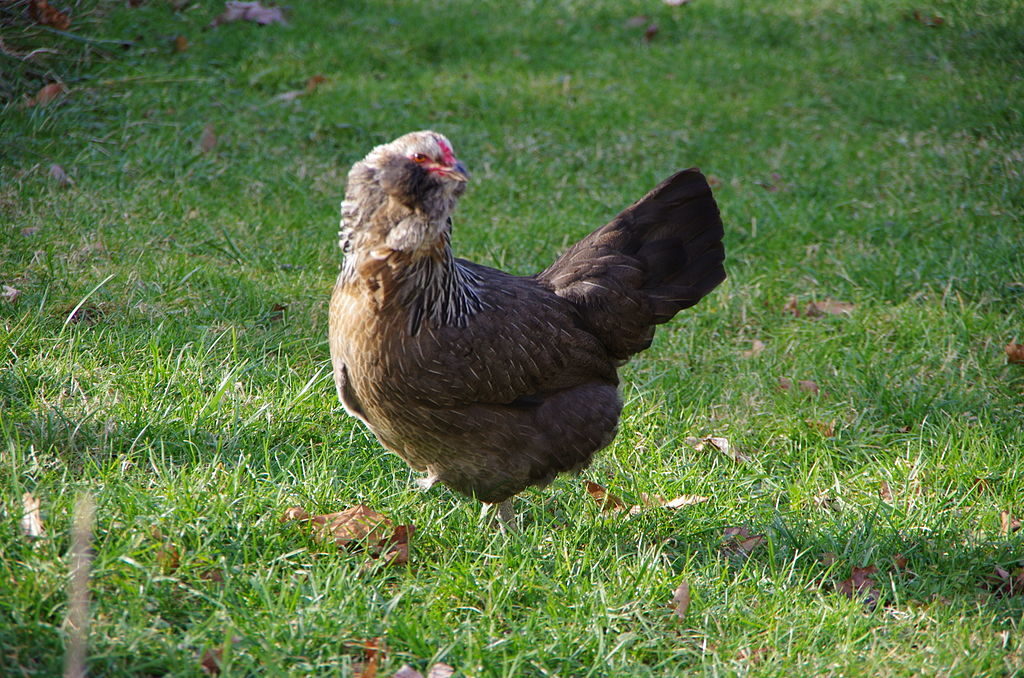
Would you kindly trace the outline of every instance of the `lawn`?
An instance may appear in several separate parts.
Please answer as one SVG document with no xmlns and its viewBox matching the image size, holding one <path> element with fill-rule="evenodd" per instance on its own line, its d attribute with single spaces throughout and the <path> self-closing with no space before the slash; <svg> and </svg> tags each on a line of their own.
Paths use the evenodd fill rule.
<svg viewBox="0 0 1024 678">
<path fill-rule="evenodd" d="M 47 676 L 63 672 L 73 507 L 80 495 L 95 500 L 88 667 L 95 676 L 203 675 L 202 656 L 223 675 L 392 675 L 405 663 L 425 674 L 440 661 L 472 677 L 746 675 L 955 676 L 1024 674 L 1024 365 L 1011 363 L 1004 347 L 1024 340 L 1024 1 L 695 0 L 677 7 L 655 0 L 294 2 L 285 25 L 236 22 L 210 27 L 221 2 L 79 0 L 63 34 L 37 27 L 11 2 L 0 8 L 0 290 L 0 675 Z M 698 166 L 711 177 L 726 227 L 728 280 L 698 306 L 681 314 L 622 372 L 625 406 L 619 436 L 585 473 L 519 496 L 520 532 L 498 533 L 473 503 L 441 487 L 419 492 L 412 473 L 339 406 L 330 376 L 325 308 L 339 265 L 338 212 L 348 168 L 376 144 L 422 127 L 446 133 L 473 178 L 455 217 L 454 246 L 460 256 L 528 275 L 680 167 Z M 363 504 L 414 530 L 407 563 L 384 564 L 369 548 L 339 548 L 280 518 L 291 505 L 322 515 Z M 651 494 L 707 498 L 681 509 L 600 510 L 584 481 L 596 482 L 632 506 Z M 39 501 L 43 536 L 26 535 L 25 494 Z M 55 80 L 65 85 L 50 102 L 38 90 Z M 688 609 L 672 601 L 682 583 L 689 585 Z M 728 453 L 697 439 L 727 438 Z"/>
</svg>

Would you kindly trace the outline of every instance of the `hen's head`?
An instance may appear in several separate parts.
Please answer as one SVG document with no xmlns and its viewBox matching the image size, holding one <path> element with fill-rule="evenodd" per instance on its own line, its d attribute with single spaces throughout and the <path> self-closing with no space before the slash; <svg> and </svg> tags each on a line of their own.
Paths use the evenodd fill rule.
<svg viewBox="0 0 1024 678">
<path fill-rule="evenodd" d="M 466 169 L 456 158 L 451 144 L 443 135 L 430 131 L 420 131 L 407 134 L 389 143 L 375 147 L 365 158 L 354 165 L 349 173 L 345 199 L 342 204 L 341 245 L 346 252 L 371 251 L 435 252 L 439 245 L 446 245 L 450 235 L 450 216 L 468 181 Z"/>
<path fill-rule="evenodd" d="M 354 180 L 370 188 L 375 184 L 378 189 L 406 207 L 424 213 L 429 219 L 446 219 L 454 208 L 457 199 L 465 191 L 468 174 L 465 168 L 456 158 L 451 143 L 443 135 L 430 131 L 419 131 L 404 135 L 389 143 L 375 147 L 363 160 L 355 165 L 349 175 L 350 184 Z"/>
</svg>

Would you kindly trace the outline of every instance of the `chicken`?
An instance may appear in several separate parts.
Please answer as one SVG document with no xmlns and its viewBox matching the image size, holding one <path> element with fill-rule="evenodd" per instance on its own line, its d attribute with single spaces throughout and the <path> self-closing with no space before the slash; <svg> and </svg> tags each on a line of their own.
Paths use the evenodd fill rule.
<svg viewBox="0 0 1024 678">
<path fill-rule="evenodd" d="M 340 244 L 346 256 L 330 302 L 329 339 L 335 385 L 345 410 L 368 426 L 383 446 L 426 475 L 422 487 L 438 482 L 490 505 L 504 502 L 498 513 L 507 519 L 510 497 L 530 486 L 545 486 L 559 473 L 579 471 L 614 438 L 622 406 L 616 368 L 651 344 L 655 327 L 699 301 L 725 279 L 722 222 L 708 183 L 696 168 L 675 173 L 609 223 L 578 242 L 541 273 L 523 278 L 452 256 L 452 214 L 467 185 L 468 174 L 443 134 L 421 130 L 376 147 L 351 169 L 342 208 Z"/>
</svg>

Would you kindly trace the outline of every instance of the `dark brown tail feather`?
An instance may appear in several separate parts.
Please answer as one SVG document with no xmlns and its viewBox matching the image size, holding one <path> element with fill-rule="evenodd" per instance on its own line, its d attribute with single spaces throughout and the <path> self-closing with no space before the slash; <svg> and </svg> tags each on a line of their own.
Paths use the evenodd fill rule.
<svg viewBox="0 0 1024 678">
<path fill-rule="evenodd" d="M 697 169 L 691 168 L 673 175 L 611 221 L 573 246 L 537 277 L 554 291 L 578 307 L 583 324 L 604 343 L 612 355 L 623 360 L 649 346 L 653 336 L 654 325 L 668 321 L 679 311 L 697 303 L 725 279 L 723 229 L 718 208 L 706 179 Z"/>
</svg>

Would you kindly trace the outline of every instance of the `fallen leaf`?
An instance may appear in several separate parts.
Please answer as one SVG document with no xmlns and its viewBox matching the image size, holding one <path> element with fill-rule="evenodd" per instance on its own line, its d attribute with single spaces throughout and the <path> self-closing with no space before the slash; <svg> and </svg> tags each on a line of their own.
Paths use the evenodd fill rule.
<svg viewBox="0 0 1024 678">
<path fill-rule="evenodd" d="M 171 574 L 178 570 L 180 566 L 180 554 L 178 550 L 174 545 L 168 544 L 163 544 L 158 549 L 156 555 L 156 561 L 160 568 L 164 574 Z"/>
<path fill-rule="evenodd" d="M 745 649 L 740 651 L 737 655 L 738 660 L 756 664 L 771 652 L 771 647 L 763 646 L 751 650 Z"/>
<path fill-rule="evenodd" d="M 788 190 L 788 186 L 784 183 L 780 174 L 773 172 L 771 175 L 771 181 L 756 182 L 760 185 L 767 191 L 772 192 L 784 191 Z"/>
<path fill-rule="evenodd" d="M 1000 535 L 1004 536 L 1008 536 L 1012 533 L 1018 531 L 1021 527 L 1021 520 L 1012 516 L 1009 511 L 1004 510 L 1000 512 Z"/>
<path fill-rule="evenodd" d="M 1024 364 L 1024 344 L 1010 343 L 1005 346 L 1005 351 L 1007 358 L 1007 362 L 1010 364 Z"/>
<path fill-rule="evenodd" d="M 785 391 L 789 391 L 793 389 L 793 384 L 792 380 L 786 377 L 778 377 L 778 386 L 781 390 Z"/>
<path fill-rule="evenodd" d="M 657 23 L 649 23 L 645 29 L 644 35 L 643 37 L 646 42 L 651 42 L 658 33 L 660 29 Z"/>
<path fill-rule="evenodd" d="M 217 568 L 213 568 L 204 570 L 199 573 L 199 577 L 201 580 L 216 583 L 223 583 L 224 579 L 222 571 Z"/>
<path fill-rule="evenodd" d="M 200 666 L 204 673 L 211 675 L 219 675 L 221 672 L 221 664 L 223 653 L 223 648 L 218 647 L 216 648 L 209 648 L 204 651 L 200 659 Z"/>
<path fill-rule="evenodd" d="M 835 424 L 834 420 L 826 422 L 815 420 L 805 420 L 805 423 L 810 427 L 816 430 L 824 436 L 824 437 L 831 438 L 835 436 Z"/>
<path fill-rule="evenodd" d="M 372 639 L 363 644 L 366 655 L 365 661 L 359 662 L 355 662 L 353 668 L 353 674 L 354 678 L 375 678 L 378 668 L 379 658 L 378 645 L 379 639 Z"/>
<path fill-rule="evenodd" d="M 103 303 L 94 304 L 92 303 L 85 303 L 81 305 L 73 305 L 65 306 L 60 313 L 65 316 L 65 324 L 74 324 L 83 323 L 90 325 L 97 323 L 105 316 L 108 310 L 108 306 Z"/>
<path fill-rule="evenodd" d="M 2 287 L 2 293 L 0 293 L 0 298 L 9 303 L 15 303 L 21 294 L 21 290 L 5 284 Z"/>
<path fill-rule="evenodd" d="M 787 300 L 782 309 L 783 313 L 789 314 L 799 318 L 801 314 L 796 297 L 791 295 Z"/>
<path fill-rule="evenodd" d="M 202 153 L 208 153 L 214 149 L 217 144 L 218 140 L 212 124 L 206 124 L 201 134 L 198 145 L 199 149 Z"/>
<path fill-rule="evenodd" d="M 913 19 L 924 26 L 933 27 L 938 27 L 943 25 L 946 21 L 941 16 L 925 14 L 919 10 L 914 10 L 912 14 Z"/>
<path fill-rule="evenodd" d="M 879 489 L 879 495 L 881 499 L 887 503 L 893 504 L 893 496 L 888 483 L 883 479 L 880 484 Z"/>
<path fill-rule="evenodd" d="M 662 507 L 672 509 L 677 509 L 709 501 L 709 497 L 697 495 L 681 495 L 661 504 Z"/>
<path fill-rule="evenodd" d="M 595 501 L 603 512 L 624 511 L 630 508 L 617 496 L 608 492 L 604 487 L 596 483 L 587 480 L 585 483 L 587 491 Z"/>
<path fill-rule="evenodd" d="M 455 669 L 449 665 L 442 662 L 438 662 L 432 666 L 428 673 L 427 678 L 449 678 L 455 673 Z"/>
<path fill-rule="evenodd" d="M 363 504 L 336 513 L 314 516 L 310 518 L 314 531 L 314 539 L 321 541 L 333 540 L 338 546 L 346 546 L 351 543 L 364 541 L 371 542 L 378 542 L 387 537 L 387 533 L 392 521 Z"/>
<path fill-rule="evenodd" d="M 814 395 L 818 395 L 820 391 L 819 387 L 815 381 L 809 380 L 799 380 L 798 383 L 798 387 L 802 390 L 806 392 L 810 393 Z"/>
<path fill-rule="evenodd" d="M 722 550 L 728 553 L 735 553 L 749 556 L 755 549 L 766 541 L 765 535 L 751 535 L 748 527 L 730 527 L 723 531 L 723 542 L 721 546 Z"/>
<path fill-rule="evenodd" d="M 758 339 L 753 339 L 750 349 L 742 352 L 742 356 L 745 358 L 752 358 L 761 354 L 766 347 L 766 344 L 762 341 Z"/>
<path fill-rule="evenodd" d="M 378 544 L 374 551 L 376 558 L 386 566 L 408 564 L 409 558 L 410 540 L 415 531 L 413 524 L 397 525 L 392 535 Z"/>
<path fill-rule="evenodd" d="M 263 25 L 268 25 L 274 23 L 287 24 L 282 9 L 275 7 L 264 7 L 258 2 L 227 1 L 225 5 L 225 11 L 213 19 L 208 27 L 214 28 L 226 23 L 238 21 L 248 21 Z"/>
<path fill-rule="evenodd" d="M 674 591 L 672 600 L 675 615 L 680 619 L 685 619 L 691 601 L 690 586 L 687 581 L 683 581 Z"/>
<path fill-rule="evenodd" d="M 56 164 L 51 164 L 49 168 L 49 177 L 54 180 L 62 187 L 67 187 L 73 185 L 74 182 L 61 166 Z"/>
<path fill-rule="evenodd" d="M 707 435 L 702 438 L 688 437 L 683 441 L 687 444 L 691 445 L 696 452 L 703 451 L 707 446 L 729 457 L 738 462 L 747 462 L 751 460 L 751 457 L 731 445 L 728 439 L 723 437 Z"/>
<path fill-rule="evenodd" d="M 307 94 L 312 93 L 317 89 L 320 84 L 326 82 L 327 78 L 319 73 L 310 77 L 307 81 L 305 87 L 305 91 Z"/>
<path fill-rule="evenodd" d="M 33 20 L 42 25 L 48 26 L 61 31 L 66 31 L 70 28 L 71 20 L 68 13 L 59 11 L 51 6 L 47 0 L 31 0 L 28 7 L 30 16 Z"/>
<path fill-rule="evenodd" d="M 391 678 L 423 678 L 422 674 L 408 664 L 405 664 L 396 671 Z"/>
<path fill-rule="evenodd" d="M 49 104 L 68 91 L 66 87 L 63 83 L 57 82 L 45 85 L 32 97 L 26 101 L 25 106 L 30 107 L 37 106 L 41 107 Z"/>
<path fill-rule="evenodd" d="M 836 590 L 850 598 L 853 598 L 865 589 L 869 589 L 868 595 L 870 598 L 873 590 L 875 600 L 877 600 L 877 589 L 872 588 L 876 582 L 870 576 L 878 571 L 877 567 L 872 565 L 867 567 L 852 567 L 851 572 L 851 577 L 848 579 L 836 584 Z"/>
<path fill-rule="evenodd" d="M 987 587 L 992 593 L 998 597 L 1004 597 L 1015 596 L 1024 594 L 1024 567 L 1018 568 L 1012 575 L 1008 570 L 996 565 L 994 574 L 989 576 L 986 581 Z"/>
<path fill-rule="evenodd" d="M 903 571 L 907 570 L 909 561 L 905 555 L 901 554 L 896 554 L 893 559 L 894 568 L 898 571 Z"/>
<path fill-rule="evenodd" d="M 820 301 L 813 301 L 809 302 L 804 312 L 807 317 L 820 317 L 826 315 L 851 315 L 855 307 L 853 303 L 828 299 Z"/>
<path fill-rule="evenodd" d="M 20 524 L 23 535 L 31 539 L 38 539 L 46 536 L 41 516 L 40 509 L 41 502 L 30 492 L 23 492 L 22 499 L 23 512 Z"/>
<path fill-rule="evenodd" d="M 304 508 L 300 506 L 292 506 L 285 510 L 280 520 L 281 523 L 296 520 L 309 520 L 310 516 Z"/>
<path fill-rule="evenodd" d="M 284 312 L 288 309 L 288 304 L 275 303 L 267 317 L 269 322 L 281 322 L 284 318 Z"/>
<path fill-rule="evenodd" d="M 189 42 L 186 36 L 178 34 L 174 39 L 174 48 L 176 52 L 181 53 L 187 51 L 189 47 Z"/>
</svg>

